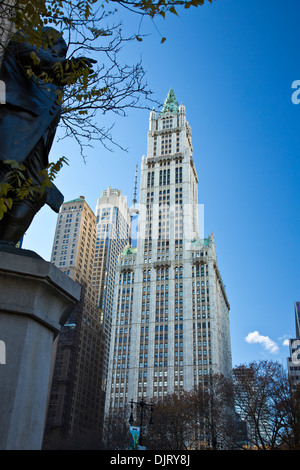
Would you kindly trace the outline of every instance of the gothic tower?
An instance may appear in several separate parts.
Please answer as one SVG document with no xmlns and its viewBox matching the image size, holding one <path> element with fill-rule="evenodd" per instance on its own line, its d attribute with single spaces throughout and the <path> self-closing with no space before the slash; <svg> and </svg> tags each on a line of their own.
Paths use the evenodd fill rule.
<svg viewBox="0 0 300 470">
<path fill-rule="evenodd" d="M 167 394 L 182 390 L 189 390 L 203 382 L 210 373 L 221 373 L 228 377 L 231 373 L 231 356 L 229 314 L 230 307 L 217 263 L 213 233 L 209 238 L 199 237 L 198 205 L 198 177 L 194 163 L 191 128 L 186 118 L 185 106 L 179 105 L 171 88 L 161 111 L 157 114 L 154 110 L 150 112 L 147 155 L 142 157 L 140 187 L 138 237 L 136 247 L 129 246 L 121 255 L 117 270 L 106 402 L 106 411 L 128 406 L 130 400 L 151 399 L 163 399 Z"/>
</svg>

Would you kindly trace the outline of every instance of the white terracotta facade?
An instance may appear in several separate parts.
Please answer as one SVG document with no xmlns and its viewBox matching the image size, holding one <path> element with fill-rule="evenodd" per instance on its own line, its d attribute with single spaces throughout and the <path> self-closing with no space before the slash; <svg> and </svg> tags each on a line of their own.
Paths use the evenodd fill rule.
<svg viewBox="0 0 300 470">
<path fill-rule="evenodd" d="M 177 103 L 174 93 L 171 89 L 160 113 L 150 112 L 147 155 L 142 158 L 141 172 L 138 239 L 136 248 L 128 247 L 122 254 L 117 268 L 106 402 L 106 411 L 126 407 L 131 400 L 150 399 L 158 400 L 170 393 L 181 390 L 189 390 L 202 383 L 211 372 L 219 372 L 227 376 L 231 374 L 231 356 L 229 314 L 229 304 L 218 268 L 213 234 L 207 238 L 199 236 L 203 228 L 198 219 L 198 178 L 193 159 L 193 153 L 191 129 L 186 119 L 185 107 Z"/>
</svg>

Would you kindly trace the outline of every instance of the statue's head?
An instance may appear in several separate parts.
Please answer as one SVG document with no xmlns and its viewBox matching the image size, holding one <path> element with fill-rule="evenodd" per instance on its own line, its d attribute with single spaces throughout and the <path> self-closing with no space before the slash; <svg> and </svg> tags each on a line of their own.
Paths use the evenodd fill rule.
<svg viewBox="0 0 300 470">
<path fill-rule="evenodd" d="M 63 38 L 62 33 L 51 27 L 44 27 L 42 32 L 43 36 L 43 41 L 47 48 L 49 49 L 58 56 L 62 58 L 66 57 L 67 51 L 67 45 L 64 39 Z"/>
</svg>

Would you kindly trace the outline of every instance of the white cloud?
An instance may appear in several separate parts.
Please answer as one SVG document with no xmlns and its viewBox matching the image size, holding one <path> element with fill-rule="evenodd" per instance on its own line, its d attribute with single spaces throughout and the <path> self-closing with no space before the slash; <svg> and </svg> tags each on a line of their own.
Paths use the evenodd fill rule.
<svg viewBox="0 0 300 470">
<path fill-rule="evenodd" d="M 284 335 L 283 336 L 278 338 L 278 339 L 282 344 L 284 346 L 289 346 L 289 341 L 291 338 L 291 336 L 286 334 Z"/>
<path fill-rule="evenodd" d="M 272 353 L 277 353 L 279 350 L 278 345 L 271 339 L 267 336 L 260 335 L 258 331 L 254 331 L 254 332 L 249 333 L 245 339 L 249 344 L 258 343 L 262 344 L 264 348 Z"/>
</svg>

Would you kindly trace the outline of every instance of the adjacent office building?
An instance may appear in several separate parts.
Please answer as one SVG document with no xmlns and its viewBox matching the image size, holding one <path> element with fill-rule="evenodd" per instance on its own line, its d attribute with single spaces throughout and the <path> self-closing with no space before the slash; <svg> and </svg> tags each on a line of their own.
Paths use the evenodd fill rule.
<svg viewBox="0 0 300 470">
<path fill-rule="evenodd" d="M 50 391 L 45 433 L 45 444 L 49 443 L 49 439 L 79 435 L 89 436 L 90 431 L 100 439 L 103 419 L 104 405 L 104 393 L 102 389 L 102 373 L 104 357 L 104 337 L 102 329 L 101 314 L 100 310 L 97 306 L 97 293 L 91 284 L 96 244 L 96 217 L 82 195 L 78 198 L 63 204 L 58 216 L 52 252 L 51 262 L 74 280 L 82 285 L 81 298 L 58 337 L 56 354 L 54 364 L 52 385 Z"/>
<path fill-rule="evenodd" d="M 229 317 L 230 306 L 217 262 L 214 234 L 206 238 L 199 235 L 198 177 L 193 158 L 192 132 L 186 117 L 185 107 L 177 103 L 174 92 L 170 89 L 161 112 L 157 114 L 154 110 L 150 113 L 147 156 L 143 156 L 141 168 L 138 237 L 137 246 L 129 246 L 122 252 L 117 268 L 106 398 L 106 412 L 126 407 L 131 400 L 150 399 L 163 399 L 167 394 L 182 390 L 189 390 L 202 383 L 210 373 L 220 373 L 230 377 L 232 368 Z"/>
<path fill-rule="evenodd" d="M 112 320 L 115 279 L 116 268 L 119 256 L 129 242 L 130 236 L 130 217 L 127 200 L 122 194 L 120 190 L 108 187 L 97 201 L 96 212 L 96 240 L 92 279 L 92 284 L 97 296 L 97 304 L 101 310 L 103 331 L 105 336 L 105 347 L 103 377 L 103 386 L 105 389 L 105 380 L 107 371 Z"/>
</svg>

